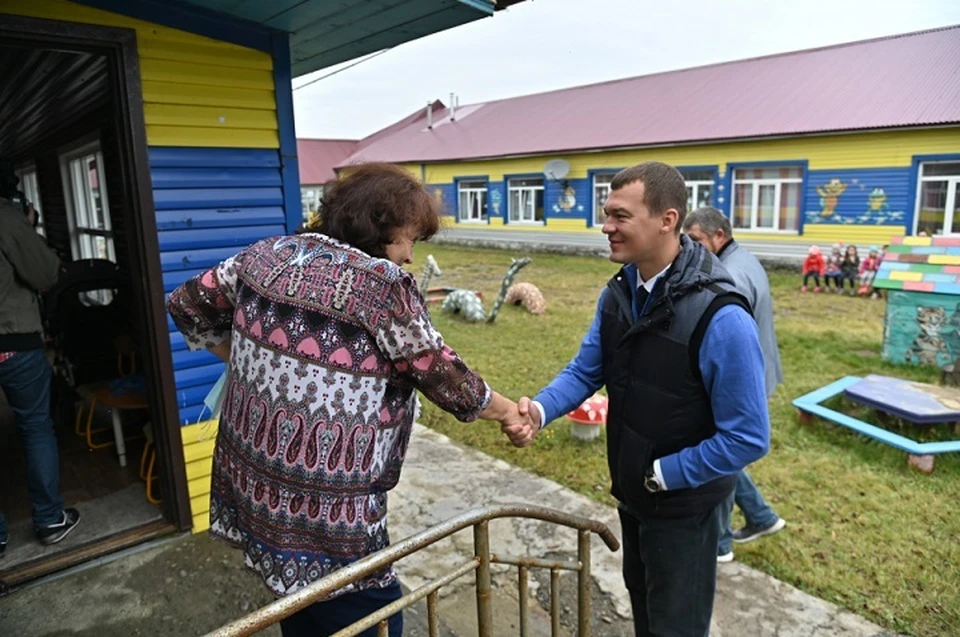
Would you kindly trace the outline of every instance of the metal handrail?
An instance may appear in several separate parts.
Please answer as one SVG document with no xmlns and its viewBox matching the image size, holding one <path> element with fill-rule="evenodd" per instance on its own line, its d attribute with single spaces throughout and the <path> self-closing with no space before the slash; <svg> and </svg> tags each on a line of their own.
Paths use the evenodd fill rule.
<svg viewBox="0 0 960 637">
<path fill-rule="evenodd" d="M 493 519 L 520 517 L 550 522 L 578 530 L 578 562 L 576 566 L 528 558 L 501 558 L 496 561 L 516 564 L 520 567 L 521 597 L 521 615 L 525 615 L 527 569 L 531 567 L 551 568 L 552 610 L 554 629 L 558 627 L 559 620 L 556 582 L 560 569 L 579 571 L 579 636 L 584 637 L 589 634 L 590 533 L 596 533 L 611 551 L 619 550 L 619 542 L 607 526 L 598 521 L 534 505 L 509 504 L 471 510 L 397 542 L 382 550 L 361 559 L 326 576 L 296 592 L 275 601 L 210 633 L 206 637 L 229 637 L 250 635 L 294 614 L 349 584 L 383 570 L 403 558 L 467 527 L 474 527 L 475 558 L 452 573 L 405 596 L 380 611 L 376 615 L 388 613 L 380 623 L 380 634 L 386 634 L 386 618 L 427 595 L 432 634 L 434 634 L 437 588 L 476 569 L 479 630 L 481 636 L 489 635 L 492 618 L 492 607 L 490 603 L 490 564 L 496 558 L 490 554 L 488 522 Z M 341 632 L 345 634 L 357 634 L 372 616 Z M 526 634 L 525 617 L 521 617 L 521 634 Z"/>
</svg>

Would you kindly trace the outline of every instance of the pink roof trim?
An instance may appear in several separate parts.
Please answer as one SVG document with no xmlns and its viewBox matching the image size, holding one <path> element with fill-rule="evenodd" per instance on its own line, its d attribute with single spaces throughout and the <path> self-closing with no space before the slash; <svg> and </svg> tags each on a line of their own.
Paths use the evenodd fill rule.
<svg viewBox="0 0 960 637">
<path fill-rule="evenodd" d="M 297 149 L 300 181 L 301 185 L 319 185 L 336 178 L 334 167 L 344 160 L 355 151 L 358 143 L 356 140 L 332 139 L 315 139 L 303 138 L 297 140 Z"/>
<path fill-rule="evenodd" d="M 923 126 L 960 124 L 960 25 L 921 32 L 636 77 L 460 107 L 453 122 L 448 108 L 435 109 L 432 130 L 426 127 L 425 109 L 360 142 L 358 149 L 339 166 L 365 161 L 424 162 L 551 153 L 555 152 L 720 141 L 736 139 Z"/>
</svg>

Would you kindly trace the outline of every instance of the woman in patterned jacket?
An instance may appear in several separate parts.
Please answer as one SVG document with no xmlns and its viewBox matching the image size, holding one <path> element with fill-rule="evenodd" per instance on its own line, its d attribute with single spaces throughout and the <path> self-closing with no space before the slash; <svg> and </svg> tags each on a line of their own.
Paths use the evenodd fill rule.
<svg viewBox="0 0 960 637">
<path fill-rule="evenodd" d="M 412 428 L 419 411 L 417 391 L 460 420 L 495 419 L 518 447 L 532 440 L 532 425 L 516 411 L 516 404 L 493 391 L 443 340 L 432 324 L 413 276 L 400 266 L 412 262 L 414 243 L 431 237 L 439 228 L 438 206 L 423 186 L 404 170 L 383 163 L 352 167 L 348 175 L 328 187 L 319 214 L 297 235 L 264 239 L 180 286 L 168 300 L 169 311 L 191 349 L 208 349 L 229 362 L 229 376 L 214 453 L 210 513 L 212 535 L 244 550 L 245 562 L 277 596 L 287 595 L 389 544 L 386 521 L 387 492 L 397 484 Z M 397 575 L 389 569 L 351 585 L 280 622 L 283 635 L 328 635 L 400 597 Z M 402 634 L 402 617 L 391 617 L 390 635 Z"/>
</svg>

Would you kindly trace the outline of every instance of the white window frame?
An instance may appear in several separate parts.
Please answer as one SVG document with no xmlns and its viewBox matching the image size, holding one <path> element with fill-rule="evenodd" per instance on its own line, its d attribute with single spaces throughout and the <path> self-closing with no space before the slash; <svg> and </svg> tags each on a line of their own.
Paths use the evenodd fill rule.
<svg viewBox="0 0 960 637">
<path fill-rule="evenodd" d="M 958 186 L 960 182 L 960 173 L 953 175 L 942 175 L 923 177 L 924 167 L 930 165 L 948 163 L 960 163 L 960 158 L 921 162 L 918 168 L 918 175 L 917 188 L 915 196 L 915 206 L 913 226 L 913 235 L 918 232 L 922 190 L 924 182 L 947 182 L 947 195 L 945 204 L 943 230 L 941 236 L 955 236 L 960 233 L 953 233 L 952 231 L 957 200 L 956 201 Z"/>
<path fill-rule="evenodd" d="M 314 213 L 319 210 L 320 201 L 321 201 L 324 189 L 324 185 L 315 185 L 313 186 L 301 186 L 301 199 L 303 222 L 306 223 Z M 313 210 L 309 210 L 312 203 Z M 307 193 L 312 191 L 312 196 Z"/>
<path fill-rule="evenodd" d="M 39 186 L 38 173 L 35 164 L 30 163 L 22 166 L 14 172 L 20 181 L 19 187 L 25 196 L 28 202 L 32 203 L 37 217 L 37 223 L 36 230 L 39 235 L 46 236 L 42 211 L 40 204 Z"/>
<path fill-rule="evenodd" d="M 713 194 L 716 189 L 714 180 L 693 180 L 693 181 L 685 181 L 688 192 L 688 197 L 691 202 L 690 213 L 698 207 L 699 193 L 701 188 L 708 186 L 711 188 L 711 202 L 709 205 L 713 206 Z"/>
<path fill-rule="evenodd" d="M 599 204 L 600 194 L 603 193 L 604 201 L 609 198 L 611 190 L 610 183 L 617 172 L 602 172 L 593 174 L 592 185 L 593 223 L 594 227 L 601 228 L 605 222 L 605 214 L 603 206 Z"/>
<path fill-rule="evenodd" d="M 106 246 L 106 259 L 116 262 L 116 255 L 103 158 L 99 139 L 74 148 L 60 153 L 60 165 L 71 240 L 71 252 L 74 260 L 97 258 L 103 258 L 92 249 L 93 237 L 104 237 Z M 92 223 L 94 204 L 92 190 L 85 174 L 85 167 L 79 162 L 91 156 L 95 158 L 99 182 L 99 190 L 104 227 L 98 228 Z"/>
<path fill-rule="evenodd" d="M 738 179 L 736 174 L 740 171 L 761 170 L 775 167 L 755 166 L 742 166 L 733 169 L 732 184 L 730 196 L 731 201 L 730 210 L 730 220 L 733 225 L 735 221 L 736 199 L 737 185 L 752 185 L 750 208 L 750 228 L 735 227 L 733 231 L 751 231 L 790 234 L 798 234 L 800 228 L 783 229 L 775 227 L 758 226 L 760 187 L 774 185 L 774 199 L 776 210 L 774 215 L 775 223 L 779 223 L 780 216 L 779 211 L 783 184 L 799 184 L 801 189 L 801 207 L 798 211 L 798 225 L 802 217 L 802 206 L 803 194 L 802 190 L 803 176 L 803 166 L 799 164 L 781 167 L 800 168 L 801 176 L 796 178 L 790 177 L 766 178 L 756 179 L 752 178 Z"/>
<path fill-rule="evenodd" d="M 106 174 L 99 138 L 93 141 L 76 145 L 60 152 L 59 157 L 71 244 L 72 259 L 76 260 L 98 258 L 103 258 L 95 249 L 94 244 L 97 237 L 103 237 L 106 249 L 106 258 L 115 263 L 117 262 L 106 182 Z M 91 156 L 95 158 L 98 177 L 98 184 L 103 221 L 103 228 L 92 227 L 94 203 L 92 189 L 88 180 L 89 172 L 85 160 Z M 107 305 L 113 301 L 113 290 L 92 290 L 81 294 L 83 302 L 90 305 Z"/>
<path fill-rule="evenodd" d="M 457 180 L 457 194 L 458 222 L 463 223 L 484 224 L 488 223 L 488 193 L 489 185 L 487 179 L 472 179 L 466 178 Z M 479 197 L 479 204 L 480 218 L 470 216 L 474 209 L 473 202 Z M 466 194 L 468 201 L 468 206 L 464 210 L 463 199 Z M 483 184 L 482 188 L 474 184 Z"/>
<path fill-rule="evenodd" d="M 545 190 L 545 177 L 540 177 L 531 176 L 529 177 L 515 177 L 507 179 L 507 186 L 508 220 L 510 224 L 521 225 L 531 225 L 540 226 L 544 225 L 544 220 L 536 221 L 536 201 L 537 191 L 544 192 L 544 217 L 546 213 Z M 519 211 L 520 213 L 527 212 L 531 213 L 528 220 L 525 214 L 518 214 L 516 219 L 514 218 L 513 201 L 512 195 L 515 191 L 522 194 L 518 195 L 523 202 L 525 192 L 529 198 L 528 201 L 532 201 L 532 206 L 528 207 L 526 211 Z M 515 182 L 529 181 L 538 180 L 542 183 L 538 186 L 517 186 L 511 185 Z"/>
</svg>

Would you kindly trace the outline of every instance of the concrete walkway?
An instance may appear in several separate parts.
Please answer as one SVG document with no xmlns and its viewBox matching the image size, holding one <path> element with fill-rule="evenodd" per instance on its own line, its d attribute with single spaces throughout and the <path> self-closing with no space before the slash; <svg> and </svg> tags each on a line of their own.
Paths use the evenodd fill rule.
<svg viewBox="0 0 960 637">
<path fill-rule="evenodd" d="M 254 576 L 243 569 L 239 554 L 203 535 L 183 537 L 101 564 L 26 587 L 0 599 L 0 635 L 45 636 L 199 635 L 270 601 L 270 595 Z M 540 505 L 603 521 L 619 536 L 620 531 L 615 510 L 479 452 L 464 448 L 427 428 L 417 426 L 399 486 L 390 496 L 391 537 L 400 539 L 470 509 L 495 504 L 516 502 Z M 721 566 L 712 633 L 713 637 L 750 636 L 802 637 L 824 636 L 877 637 L 887 634 L 880 627 L 752 569 L 736 563 Z M 628 598 L 620 577 L 620 555 L 609 552 L 597 537 L 592 544 L 594 586 L 592 622 L 594 636 L 632 636 Z M 573 560 L 577 548 L 574 531 L 530 520 L 499 520 L 491 523 L 491 547 L 494 553 Z M 473 554 L 472 533 L 466 530 L 398 563 L 397 569 L 405 586 L 412 589 L 468 560 Z M 472 575 L 443 588 L 439 605 L 442 635 L 476 635 L 475 602 Z M 516 570 L 500 566 L 494 576 L 495 636 L 518 634 Z M 549 576 L 536 570 L 532 577 L 531 634 L 549 635 Z M 560 578 L 562 634 L 575 635 L 576 577 L 567 573 Z M 408 637 L 426 635 L 423 605 L 405 614 Z M 276 626 L 263 634 L 280 635 Z"/>
</svg>

